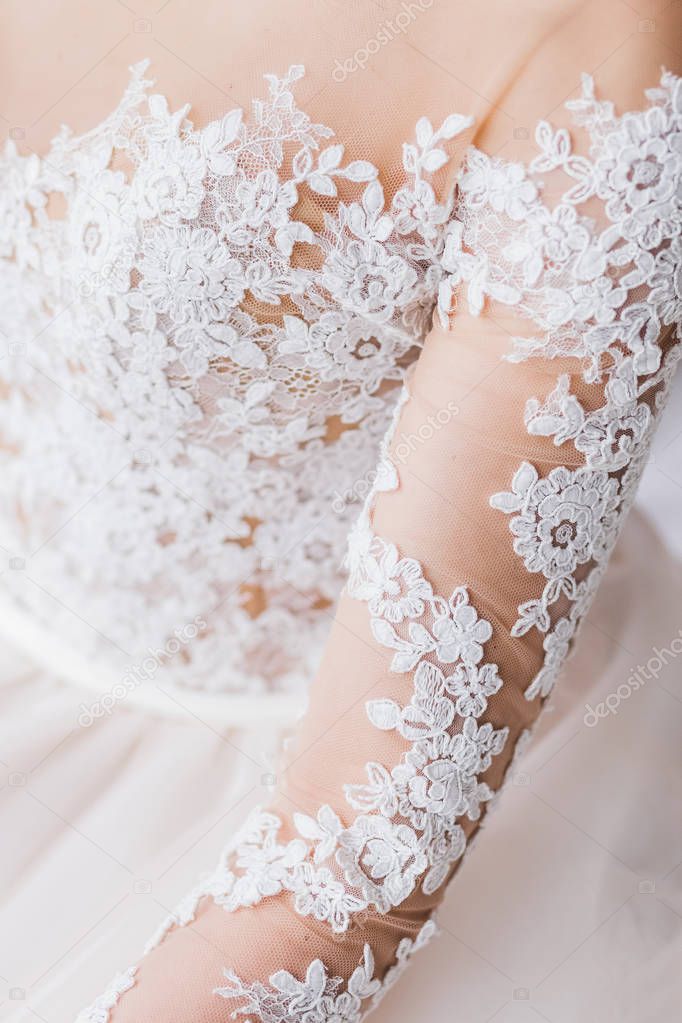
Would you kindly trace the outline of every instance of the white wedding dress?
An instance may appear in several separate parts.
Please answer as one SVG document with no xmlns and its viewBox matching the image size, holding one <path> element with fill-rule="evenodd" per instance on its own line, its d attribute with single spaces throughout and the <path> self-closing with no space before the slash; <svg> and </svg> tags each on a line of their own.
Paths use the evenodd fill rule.
<svg viewBox="0 0 682 1023">
<path fill-rule="evenodd" d="M 459 1020 L 659 1020 L 673 1018 L 681 993 L 675 963 L 682 939 L 679 737 L 682 722 L 680 584 L 673 554 L 636 512 L 624 528 L 681 350 L 682 78 L 665 69 L 634 110 L 618 111 L 588 74 L 567 106 L 573 129 L 540 120 L 523 163 L 485 152 L 469 111 L 419 119 L 396 171 L 351 154 L 298 103 L 304 68 L 269 76 L 251 111 L 230 110 L 200 129 L 155 92 L 141 63 L 114 112 L 86 135 L 60 134 L 43 159 L 8 146 L 0 161 L 0 288 L 9 340 L 2 364 L 2 527 L 3 721 L 4 942 L 0 958 L 7 1018 L 69 1019 L 87 999 L 86 1023 L 238 1019 L 282 1023 L 442 1018 L 453 1003 Z M 660 507 L 679 475 L 665 468 L 675 426 L 649 476 L 644 503 Z M 415 951 L 422 963 L 409 982 L 386 994 Z M 531 743 L 531 732 L 561 673 L 562 682 Z M 581 624 L 575 659 L 562 670 Z M 98 998 L 116 964 L 125 968 Z M 140 937 L 154 933 L 140 959 Z"/>
</svg>

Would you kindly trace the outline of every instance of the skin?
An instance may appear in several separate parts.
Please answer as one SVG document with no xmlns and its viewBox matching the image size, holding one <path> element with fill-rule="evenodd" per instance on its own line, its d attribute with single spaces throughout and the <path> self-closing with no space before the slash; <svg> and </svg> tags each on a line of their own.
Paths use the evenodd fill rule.
<svg viewBox="0 0 682 1023">
<path fill-rule="evenodd" d="M 244 5 L 205 0 L 199 5 L 177 0 L 163 4 L 142 0 L 129 5 L 114 0 L 4 1 L 0 8 L 0 37 L 3 41 L 0 69 L 0 133 L 6 136 L 12 127 L 26 148 L 43 154 L 63 121 L 80 133 L 98 122 L 115 106 L 126 83 L 130 64 L 149 56 L 157 86 L 175 107 L 191 101 L 194 121 L 200 125 L 236 105 L 246 104 L 261 91 L 260 76 L 267 71 L 282 73 L 292 61 L 305 63 L 308 73 L 299 90 L 301 105 L 334 128 L 349 148 L 384 166 L 396 156 L 396 139 L 411 138 L 415 120 L 426 111 L 434 123 L 453 110 L 476 116 L 476 143 L 512 159 L 523 158 L 525 136 L 539 118 L 553 116 L 578 84 L 581 70 L 595 71 L 603 91 L 631 108 L 640 104 L 642 87 L 655 81 L 661 64 L 679 72 L 682 63 L 682 5 L 664 0 L 639 0 L 635 7 L 620 0 L 591 2 L 523 0 L 511 6 L 503 0 L 489 0 L 473 5 L 457 0 L 434 0 L 400 32 L 396 18 L 403 8 L 396 0 L 347 4 L 337 0 L 290 0 L 285 5 L 256 0 Z M 365 49 L 366 67 L 339 82 L 332 79 L 335 64 Z M 372 132 L 359 136 L 355 119 L 360 97 Z M 391 40 L 367 57 L 366 46 L 383 29 Z"/>
</svg>

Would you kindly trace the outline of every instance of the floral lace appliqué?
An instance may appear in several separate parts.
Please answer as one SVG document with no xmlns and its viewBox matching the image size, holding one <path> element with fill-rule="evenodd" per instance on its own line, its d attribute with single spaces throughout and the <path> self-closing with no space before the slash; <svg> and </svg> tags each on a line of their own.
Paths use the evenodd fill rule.
<svg viewBox="0 0 682 1023">
<path fill-rule="evenodd" d="M 11 357 L 0 360 L 0 380 L 13 399 L 3 424 L 2 470 L 9 491 L 32 507 L 30 517 L 8 503 L 2 518 L 3 546 L 30 566 L 31 584 L 22 573 L 4 573 L 13 601 L 97 665 L 102 657 L 116 670 L 173 640 L 174 630 L 200 612 L 207 625 L 200 640 L 164 662 L 164 677 L 181 685 L 255 693 L 306 687 L 325 635 L 328 608 L 342 590 L 341 560 L 348 531 L 360 502 L 353 484 L 371 474 L 407 362 L 413 361 L 431 318 L 451 197 L 439 200 L 430 179 L 447 162 L 447 143 L 471 124 L 469 117 L 451 115 L 436 129 L 424 117 L 403 153 L 402 184 L 388 201 L 373 163 L 347 159 L 329 127 L 314 122 L 296 104 L 294 89 L 304 70 L 294 65 L 284 77 L 266 76 L 267 94 L 249 113 L 234 109 L 199 131 L 190 125 L 187 106 L 175 111 L 149 88 L 144 64 L 136 66 L 123 102 L 105 122 L 83 137 L 61 132 L 45 159 L 21 157 L 10 142 L 0 160 L 0 286 L 6 327 L 12 331 Z M 66 207 L 62 219 L 49 219 L 46 210 L 53 195 Z M 306 202 L 316 210 L 315 229 L 299 217 Z M 330 419 L 342 425 L 335 440 L 327 436 Z"/>
</svg>

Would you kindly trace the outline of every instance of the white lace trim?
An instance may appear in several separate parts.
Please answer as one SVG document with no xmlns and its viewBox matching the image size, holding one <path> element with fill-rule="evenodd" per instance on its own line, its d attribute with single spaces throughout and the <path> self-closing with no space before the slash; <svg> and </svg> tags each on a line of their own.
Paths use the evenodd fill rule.
<svg viewBox="0 0 682 1023">
<path fill-rule="evenodd" d="M 413 954 L 425 945 L 435 933 L 435 924 L 431 919 L 422 928 L 414 941 L 406 938 L 399 943 L 394 963 L 381 980 L 374 977 L 374 958 L 370 945 L 365 943 L 363 959 L 345 984 L 341 977 L 329 977 L 325 966 L 318 958 L 308 965 L 305 980 L 301 981 L 287 971 L 278 971 L 269 978 L 269 988 L 259 982 L 246 984 L 232 971 L 225 970 L 227 985 L 216 989 L 214 993 L 225 999 L 242 1003 L 232 1014 L 233 1018 L 254 1014 L 263 1023 L 360 1023 L 366 1012 L 375 1008 L 402 974 Z"/>
<path fill-rule="evenodd" d="M 117 1004 L 123 994 L 134 986 L 138 967 L 130 967 L 126 971 L 116 974 L 103 993 L 88 1007 L 81 1012 L 76 1019 L 76 1023 L 108 1023 L 111 1011 Z"/>
</svg>

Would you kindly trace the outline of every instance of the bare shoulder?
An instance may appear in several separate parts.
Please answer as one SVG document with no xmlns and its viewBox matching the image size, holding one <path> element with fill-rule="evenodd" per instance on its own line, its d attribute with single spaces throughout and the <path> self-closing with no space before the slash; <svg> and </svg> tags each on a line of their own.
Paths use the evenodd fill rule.
<svg viewBox="0 0 682 1023">
<path fill-rule="evenodd" d="M 525 159 L 530 138 L 538 121 L 547 119 L 556 125 L 570 125 L 571 117 L 564 104 L 579 94 L 583 73 L 593 76 L 598 97 L 612 101 L 619 112 L 640 109 L 646 104 L 646 90 L 659 84 L 663 68 L 682 76 L 682 2 L 663 3 L 643 2 L 637 10 L 619 0 L 593 0 L 589 2 L 570 2 L 560 5 L 559 15 L 506 81 L 500 82 L 496 106 L 480 126 L 476 143 L 489 152 L 501 152 L 509 159 Z"/>
</svg>

